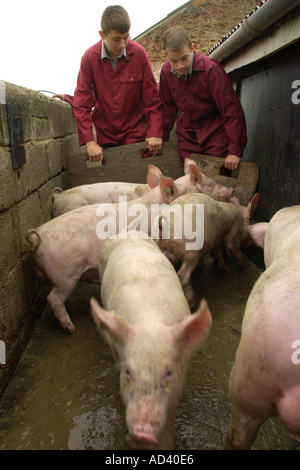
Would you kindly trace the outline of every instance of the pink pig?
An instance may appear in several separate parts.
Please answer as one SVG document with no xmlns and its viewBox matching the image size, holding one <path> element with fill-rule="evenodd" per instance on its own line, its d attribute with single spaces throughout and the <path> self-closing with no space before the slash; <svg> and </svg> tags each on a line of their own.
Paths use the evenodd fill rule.
<svg viewBox="0 0 300 470">
<path fill-rule="evenodd" d="M 184 187 L 175 184 L 173 179 L 161 176 L 158 185 L 143 197 L 125 204 L 111 204 L 107 206 L 100 204 L 89 205 L 74 210 L 51 220 L 37 228 L 29 230 L 26 237 L 30 245 L 31 254 L 37 273 L 41 279 L 47 282 L 50 288 L 50 292 L 47 299 L 55 315 L 63 327 L 71 333 L 75 333 L 75 328 L 65 308 L 65 303 L 80 279 L 95 281 L 99 280 L 98 271 L 99 254 L 105 239 L 111 235 L 105 232 L 104 227 L 100 232 L 99 225 L 107 225 L 115 226 L 115 234 L 119 231 L 120 214 L 127 217 L 125 223 L 129 224 L 136 219 L 130 212 L 133 204 L 140 204 L 136 207 L 144 209 L 140 223 L 141 228 L 145 227 L 146 232 L 150 231 L 152 225 L 147 222 L 150 216 L 150 209 L 152 204 L 170 203 L 173 199 L 187 191 Z M 155 168 L 151 166 L 149 170 L 149 179 Z M 110 210 L 107 216 L 103 216 L 106 209 Z"/>
<path fill-rule="evenodd" d="M 161 171 L 157 167 L 150 165 L 153 169 L 153 173 L 156 172 L 156 177 L 150 177 L 148 172 L 147 184 L 139 184 L 123 182 L 104 182 L 78 186 L 64 191 L 57 187 L 53 189 L 52 194 L 53 203 L 52 208 L 52 216 L 56 217 L 79 207 L 91 204 L 108 202 L 113 203 L 119 203 L 119 195 L 126 196 L 128 201 L 136 199 L 147 193 L 157 185 L 158 181 L 157 177 L 162 175 Z M 199 192 L 207 194 L 217 200 L 227 200 L 230 202 L 235 202 L 233 194 L 233 188 L 229 188 L 218 184 L 210 178 L 200 172 L 198 165 L 192 160 L 187 158 L 185 161 L 184 171 L 185 175 L 175 180 L 175 184 L 181 184 L 188 188 L 193 192 Z"/>
<path fill-rule="evenodd" d="M 157 242 L 162 251 L 171 262 L 181 262 L 181 267 L 177 272 L 190 307 L 194 307 L 195 296 L 190 280 L 192 273 L 199 262 L 208 252 L 212 252 L 218 263 L 219 267 L 229 271 L 228 267 L 218 246 L 223 241 L 234 259 L 242 266 L 244 262 L 243 255 L 240 249 L 241 243 L 253 239 L 260 247 L 259 234 L 259 227 L 255 224 L 249 227 L 248 210 L 243 206 L 216 201 L 204 194 L 194 193 L 181 196 L 164 208 L 155 223 L 159 228 L 159 233 L 157 237 Z"/>
<path fill-rule="evenodd" d="M 152 238 L 142 239 L 138 238 L 142 232 L 129 232 L 126 239 L 108 239 L 101 250 L 99 269 L 101 284 L 101 298 L 104 308 L 101 308 L 95 299 L 91 300 L 92 313 L 96 324 L 104 328 L 106 338 L 120 368 L 120 381 L 121 395 L 126 408 L 126 420 L 129 433 L 126 440 L 132 449 L 172 449 L 174 432 L 176 409 L 184 391 L 185 379 L 193 350 L 208 334 L 212 321 L 206 302 L 203 299 L 196 313 L 191 313 L 174 269 Z"/>
<path fill-rule="evenodd" d="M 241 338 L 229 381 L 230 398 L 232 407 L 232 416 L 226 439 L 226 448 L 231 449 L 250 449 L 263 422 L 272 417 L 279 416 L 284 425 L 293 433 L 300 435 L 300 249 L 300 205 L 279 210 L 272 218 L 266 233 L 264 250 L 266 269 L 256 282 L 248 299 L 243 320 Z"/>
</svg>

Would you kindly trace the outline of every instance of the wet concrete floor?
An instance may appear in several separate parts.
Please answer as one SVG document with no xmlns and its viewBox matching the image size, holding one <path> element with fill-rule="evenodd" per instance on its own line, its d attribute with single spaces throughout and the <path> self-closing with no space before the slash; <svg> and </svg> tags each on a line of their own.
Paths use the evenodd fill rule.
<svg viewBox="0 0 300 470">
<path fill-rule="evenodd" d="M 126 426 L 123 406 L 119 392 L 118 372 L 109 348 L 93 323 L 89 308 L 89 300 L 92 295 L 99 299 L 99 285 L 80 283 L 69 301 L 69 311 L 78 331 L 77 335 L 71 336 L 63 332 L 58 322 L 47 306 L 36 325 L 31 339 L 20 363 L 0 404 L 0 450 L 28 449 L 33 450 L 83 449 L 106 450 L 126 450 Z M 213 327 L 204 351 L 195 353 L 184 396 L 177 413 L 175 440 L 175 450 L 222 450 L 230 417 L 230 405 L 228 395 L 228 379 L 239 340 L 241 323 L 245 304 L 253 284 L 261 272 L 256 265 L 247 259 L 247 266 L 243 271 L 232 262 L 230 274 L 217 270 L 209 256 L 203 264 L 198 266 L 193 275 L 193 283 L 199 299 L 203 297 L 207 299 L 214 321 Z M 261 428 L 253 449 L 296 449 L 300 450 L 300 438 L 289 433 L 277 418 L 268 421 Z"/>
</svg>

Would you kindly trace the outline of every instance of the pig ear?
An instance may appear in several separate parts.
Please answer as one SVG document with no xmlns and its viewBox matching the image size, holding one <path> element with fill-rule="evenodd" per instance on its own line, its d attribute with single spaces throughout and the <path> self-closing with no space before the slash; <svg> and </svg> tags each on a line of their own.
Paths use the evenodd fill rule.
<svg viewBox="0 0 300 470">
<path fill-rule="evenodd" d="M 91 298 L 90 302 L 92 314 L 94 320 L 98 328 L 102 327 L 106 329 L 110 333 L 113 338 L 123 344 L 128 336 L 130 329 L 130 327 L 123 319 L 112 312 L 109 312 L 101 307 L 95 299 Z"/>
<path fill-rule="evenodd" d="M 251 236 L 254 241 L 260 248 L 264 248 L 264 243 L 265 237 L 269 224 L 268 222 L 261 222 L 259 223 L 250 225 L 248 228 L 248 232 L 249 231 Z"/>
<path fill-rule="evenodd" d="M 186 318 L 180 323 L 181 329 L 180 335 L 185 347 L 189 348 L 193 348 L 199 344 L 209 333 L 212 323 L 212 318 L 206 302 L 203 298 L 197 311 Z"/>
<path fill-rule="evenodd" d="M 246 219 L 250 220 L 253 216 L 258 204 L 260 197 L 259 193 L 255 193 L 255 194 L 250 201 L 247 206 L 248 207 L 241 206 L 241 209 L 243 214 Z"/>
<path fill-rule="evenodd" d="M 163 176 L 160 179 L 160 190 L 163 198 L 166 203 L 169 204 L 178 196 L 178 191 L 176 185 L 173 180 L 172 178 Z"/>
<path fill-rule="evenodd" d="M 202 181 L 202 176 L 197 165 L 190 165 L 190 178 L 191 182 L 197 183 L 195 182 L 201 183 Z"/>
<path fill-rule="evenodd" d="M 185 158 L 184 163 L 184 173 L 190 175 L 190 181 L 194 183 L 198 181 L 199 182 L 201 182 L 201 173 L 198 166 L 196 162 L 188 158 Z"/>
<path fill-rule="evenodd" d="M 189 158 L 185 158 L 184 161 L 184 173 L 186 174 L 190 174 L 192 171 L 197 169 L 199 171 L 197 163 L 193 160 Z"/>
<path fill-rule="evenodd" d="M 147 179 L 147 183 L 150 187 L 152 189 L 158 186 L 160 181 L 160 177 L 162 176 L 162 173 L 160 169 L 154 165 L 149 165 L 148 168 Z"/>
</svg>

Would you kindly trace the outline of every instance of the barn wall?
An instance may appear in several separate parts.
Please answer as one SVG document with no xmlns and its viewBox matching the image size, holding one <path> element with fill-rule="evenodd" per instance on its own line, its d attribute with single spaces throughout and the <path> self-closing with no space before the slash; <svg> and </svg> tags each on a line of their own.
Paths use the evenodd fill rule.
<svg viewBox="0 0 300 470">
<path fill-rule="evenodd" d="M 1 241 L 0 260 L 0 342 L 1 349 L 0 362 L 0 397 L 5 387 L 26 343 L 34 322 L 45 303 L 45 297 L 41 290 L 28 255 L 28 248 L 25 236 L 28 229 L 36 227 L 51 218 L 51 191 L 55 186 L 68 187 L 66 160 L 69 153 L 79 153 L 76 125 L 73 116 L 71 107 L 65 103 L 51 99 L 37 92 L 5 82 L 1 82 L 0 105 L 0 222 Z M 7 104 L 14 104 L 20 106 L 26 158 L 26 163 L 17 169 L 12 167 L 10 142 L 7 115 Z"/>
<path fill-rule="evenodd" d="M 300 7 L 296 7 L 266 30 L 261 38 L 255 39 L 223 60 L 222 64 L 232 80 L 236 84 L 246 117 L 248 142 L 242 160 L 255 162 L 258 166 L 260 172 L 258 188 L 261 198 L 255 216 L 258 221 L 269 221 L 276 211 L 284 207 L 300 203 L 300 136 L 299 132 L 300 112 Z"/>
<path fill-rule="evenodd" d="M 261 196 L 259 205 L 256 214 L 258 220 L 268 220 L 281 208 L 300 203 L 299 167 L 300 163 L 300 135 L 299 131 L 300 115 L 300 53 L 290 57 L 284 58 L 272 64 L 267 65 L 262 69 L 241 80 L 240 87 L 240 99 L 245 112 L 247 124 L 248 143 L 244 155 L 244 161 L 254 161 L 259 166 L 260 174 L 258 189 Z"/>
</svg>

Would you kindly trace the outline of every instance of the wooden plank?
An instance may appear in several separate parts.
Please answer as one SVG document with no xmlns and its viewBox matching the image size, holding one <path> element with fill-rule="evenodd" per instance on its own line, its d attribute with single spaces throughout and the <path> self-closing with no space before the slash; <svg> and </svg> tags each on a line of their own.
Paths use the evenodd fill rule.
<svg viewBox="0 0 300 470">
<path fill-rule="evenodd" d="M 162 173 L 175 179 L 183 175 L 183 171 L 181 163 L 176 147 L 168 143 L 163 144 L 163 155 L 147 158 L 142 158 L 141 154 L 141 150 L 147 148 L 147 144 L 143 142 L 124 146 L 113 147 L 104 151 L 105 165 L 87 165 L 87 156 L 85 153 L 69 156 L 67 160 L 67 168 L 70 187 L 99 182 L 119 181 L 139 183 L 146 183 L 146 178 L 149 164 L 155 165 L 161 169 Z"/>
<path fill-rule="evenodd" d="M 216 157 L 198 154 L 191 154 L 190 158 L 197 162 L 201 171 L 218 183 L 222 184 L 228 187 L 233 187 L 236 195 L 239 199 L 242 205 L 247 205 L 256 191 L 258 182 L 259 172 L 258 166 L 253 162 L 240 162 L 239 169 L 230 171 L 231 176 L 222 175 L 223 170 L 229 171 L 225 169 L 225 158 Z"/>
<path fill-rule="evenodd" d="M 169 176 L 175 179 L 183 175 L 182 165 L 180 159 L 176 146 L 169 143 L 163 143 L 163 155 L 149 158 L 142 158 L 141 154 L 141 150 L 147 148 L 147 144 L 144 142 L 123 146 L 113 147 L 104 151 L 105 165 L 100 166 L 89 162 L 86 153 L 77 154 L 68 157 L 67 162 L 67 168 L 70 187 L 99 182 L 120 181 L 139 183 L 145 183 L 148 169 L 148 165 L 152 164 L 158 166 L 164 175 Z M 242 204 L 246 206 L 256 191 L 259 173 L 258 166 L 252 162 L 241 162 L 239 170 L 231 172 L 231 176 L 225 176 L 221 174 L 224 167 L 225 159 L 216 157 L 198 154 L 191 154 L 190 158 L 197 162 L 201 171 L 219 183 L 229 187 L 233 187 Z"/>
</svg>

